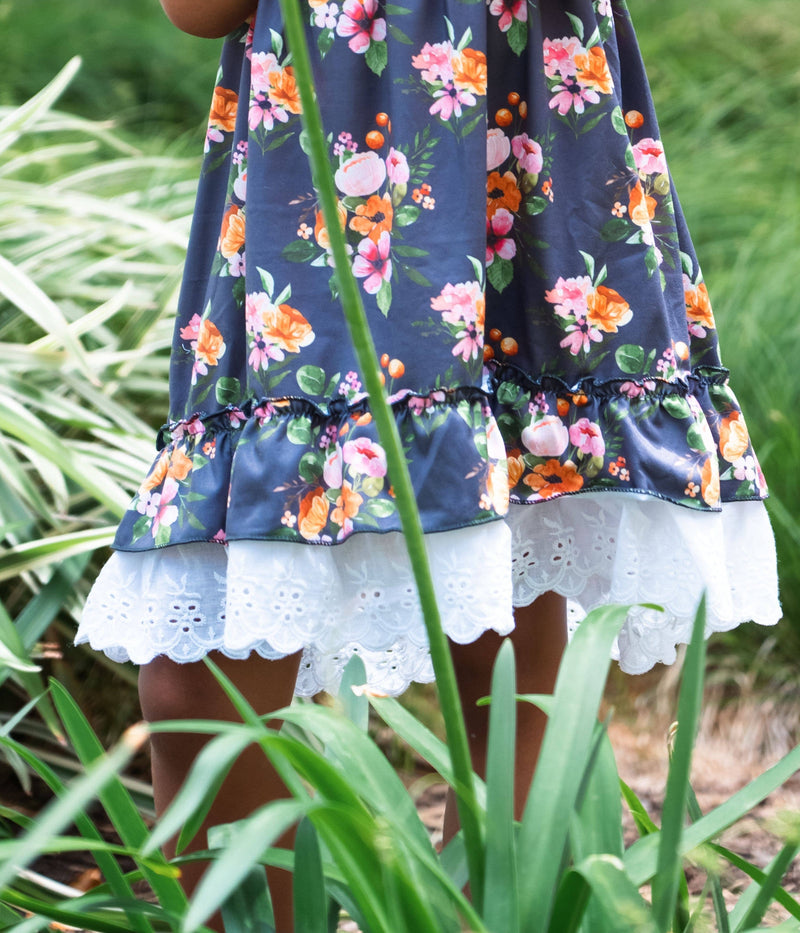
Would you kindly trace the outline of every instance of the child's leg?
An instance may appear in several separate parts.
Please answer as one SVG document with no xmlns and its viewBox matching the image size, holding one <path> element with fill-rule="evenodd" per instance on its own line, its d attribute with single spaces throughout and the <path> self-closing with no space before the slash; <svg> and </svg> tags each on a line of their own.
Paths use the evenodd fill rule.
<svg viewBox="0 0 800 933">
<path fill-rule="evenodd" d="M 516 627 L 510 637 L 515 647 L 517 676 L 517 693 L 552 693 L 559 665 L 567 641 L 566 600 L 557 594 L 550 592 L 544 594 L 532 604 L 515 610 Z M 450 644 L 452 652 L 474 769 L 480 776 L 485 777 L 489 706 L 476 707 L 477 700 L 490 694 L 492 669 L 497 651 L 503 639 L 494 632 L 488 632 L 469 645 Z M 521 703 L 517 705 L 517 752 L 515 776 L 515 816 L 520 820 L 536 764 L 546 723 L 545 715 L 531 704 Z M 448 842 L 458 829 L 458 824 L 454 796 L 450 791 L 445 814 L 444 839 Z"/>
<path fill-rule="evenodd" d="M 139 688 L 143 717 L 150 722 L 178 719 L 240 720 L 232 705 L 204 663 L 179 664 L 160 656 L 140 669 Z M 269 800 L 288 796 L 285 788 L 260 748 L 250 747 L 235 763 L 195 840 L 186 851 L 206 848 L 205 833 L 210 826 L 242 819 Z M 232 660 L 215 653 L 213 658 L 261 716 L 288 705 L 292 700 L 300 654 L 277 661 L 267 661 L 255 655 L 245 660 Z M 151 741 L 153 784 L 157 814 L 163 813 L 181 786 L 194 760 L 208 738 L 186 733 L 153 734 Z M 278 933 L 289 933 L 293 928 L 290 878 L 284 872 L 269 872 Z M 183 882 L 187 892 L 191 892 L 205 868 L 204 864 L 197 863 L 184 867 Z M 222 930 L 221 921 L 216 917 L 211 928 Z M 174 842 L 166 847 L 168 857 L 174 854 Z"/>
</svg>

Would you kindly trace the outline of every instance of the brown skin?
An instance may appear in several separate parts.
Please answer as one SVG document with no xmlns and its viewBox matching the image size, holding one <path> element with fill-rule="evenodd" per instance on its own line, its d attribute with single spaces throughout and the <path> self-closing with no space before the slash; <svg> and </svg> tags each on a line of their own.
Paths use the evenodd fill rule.
<svg viewBox="0 0 800 933">
<path fill-rule="evenodd" d="M 240 717 L 204 663 L 178 664 L 162 656 L 141 667 L 139 677 L 139 691 L 143 717 L 150 722 L 177 719 L 204 719 L 241 722 Z M 212 826 L 243 819 L 267 801 L 288 796 L 286 789 L 260 748 L 251 746 L 237 760 L 216 798 L 204 823 L 185 853 L 207 847 L 206 832 Z M 244 660 L 232 660 L 214 652 L 213 659 L 261 716 L 290 705 L 301 655 L 268 662 L 255 654 Z M 151 736 L 152 773 L 156 812 L 162 815 L 181 786 L 197 755 L 209 737 L 188 733 L 160 733 Z M 291 933 L 293 926 L 291 877 L 278 870 L 268 870 L 278 933 Z M 200 861 L 183 866 L 181 882 L 189 894 L 194 888 L 208 865 Z M 207 924 L 214 930 L 223 931 L 221 919 L 218 915 Z M 175 855 L 175 840 L 163 848 L 169 858 Z M 288 834 L 277 844 L 292 847 L 292 834 Z"/>
<path fill-rule="evenodd" d="M 162 7 L 173 24 L 183 31 L 196 36 L 207 38 L 218 38 L 226 35 L 245 21 L 256 10 L 258 0 L 161 0 Z"/>
<path fill-rule="evenodd" d="M 150 722 L 172 719 L 209 719 L 239 721 L 235 710 L 203 663 L 178 664 L 160 656 L 140 670 L 139 687 L 143 716 Z M 511 636 L 517 658 L 517 690 L 521 693 L 551 693 L 566 640 L 566 615 L 564 598 L 548 592 L 530 606 L 515 610 L 516 627 Z M 187 852 L 206 847 L 206 830 L 211 826 L 244 818 L 267 801 L 288 796 L 285 788 L 260 749 L 251 747 L 238 759 L 203 825 Z M 485 777 L 488 707 L 476 707 L 477 700 L 490 694 L 492 665 L 503 638 L 489 631 L 470 645 L 451 644 L 473 763 L 478 774 Z M 261 716 L 290 704 L 299 664 L 299 655 L 268 663 L 256 655 L 236 662 L 214 653 L 214 659 Z M 152 764 L 156 811 L 162 815 L 177 792 L 207 737 L 182 733 L 152 735 Z M 529 704 L 518 704 L 517 749 L 515 780 L 515 812 L 520 819 L 536 763 L 546 722 L 544 714 Z M 291 878 L 281 871 L 269 871 L 277 933 L 290 933 L 293 929 Z M 185 867 L 182 880 L 187 892 L 192 892 L 206 866 L 196 863 Z M 445 842 L 459 829 L 454 800 L 448 799 L 444 829 Z M 208 924 L 213 930 L 223 931 L 218 915 Z M 174 842 L 164 848 L 168 857 L 174 855 Z M 291 847 L 291 833 L 279 843 Z"/>
</svg>

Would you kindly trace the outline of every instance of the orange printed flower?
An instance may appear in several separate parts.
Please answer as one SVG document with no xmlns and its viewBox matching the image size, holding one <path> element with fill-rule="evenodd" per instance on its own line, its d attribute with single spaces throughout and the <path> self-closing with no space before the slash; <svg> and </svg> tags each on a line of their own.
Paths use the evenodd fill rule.
<svg viewBox="0 0 800 933">
<path fill-rule="evenodd" d="M 148 476 L 144 480 L 140 486 L 138 492 L 140 496 L 160 485 L 166 478 L 168 471 L 169 452 L 165 449 L 161 453 Z"/>
<path fill-rule="evenodd" d="M 238 105 L 238 94 L 234 91 L 218 85 L 214 90 L 209 118 L 210 125 L 226 132 L 232 132 L 235 127 L 235 121 Z"/>
<path fill-rule="evenodd" d="M 219 245 L 219 250 L 226 259 L 230 258 L 238 253 L 245 244 L 245 215 L 236 205 L 232 205 L 225 214 L 222 221 Z"/>
<path fill-rule="evenodd" d="M 329 249 L 330 245 L 330 241 L 327 229 L 324 222 L 322 211 L 318 210 L 315 215 L 315 223 L 314 232 L 315 238 L 320 246 L 324 249 Z M 337 198 L 337 213 L 339 220 L 340 228 L 344 231 L 347 218 L 347 208 Z"/>
<path fill-rule="evenodd" d="M 585 87 L 589 87 L 603 94 L 610 94 L 613 90 L 613 81 L 604 49 L 600 46 L 594 46 L 585 54 L 575 55 L 575 63 L 578 69 L 576 76 L 579 84 Z"/>
<path fill-rule="evenodd" d="M 487 492 L 493 508 L 498 514 L 503 515 L 507 513 L 509 506 L 509 475 L 502 463 L 498 464 L 494 464 L 489 470 L 487 480 Z"/>
<path fill-rule="evenodd" d="M 508 473 L 508 484 L 510 489 L 514 488 L 522 477 L 525 471 L 525 465 L 521 456 L 515 456 L 509 455 L 507 459 Z"/>
<path fill-rule="evenodd" d="M 502 175 L 494 171 L 489 174 L 487 181 L 487 215 L 489 219 L 493 218 L 497 210 L 504 208 L 513 213 L 519 209 L 522 195 L 517 185 L 516 175 L 509 171 Z"/>
<path fill-rule="evenodd" d="M 187 455 L 182 447 L 175 447 L 172 452 L 169 459 L 167 475 L 171 476 L 178 481 L 184 480 L 192 469 L 193 463 L 192 459 Z"/>
<path fill-rule="evenodd" d="M 657 201 L 652 197 L 645 195 L 641 182 L 637 181 L 630 193 L 629 208 L 629 215 L 632 221 L 639 226 L 643 227 L 650 223 L 654 218 Z"/>
<path fill-rule="evenodd" d="M 197 339 L 196 356 L 208 365 L 217 365 L 219 358 L 224 355 L 226 348 L 222 335 L 214 323 L 208 320 L 203 320 L 200 325 Z"/>
<path fill-rule="evenodd" d="M 152 470 L 142 483 L 138 491 L 140 496 L 159 486 L 170 476 L 177 480 L 184 480 L 193 467 L 193 461 L 185 453 L 182 447 L 175 447 L 170 454 L 168 448 L 162 451 Z"/>
<path fill-rule="evenodd" d="M 600 285 L 592 292 L 587 295 L 587 319 L 590 324 L 607 333 L 616 333 L 619 326 L 623 326 L 631 320 L 633 313 L 627 301 L 613 289 Z"/>
<path fill-rule="evenodd" d="M 453 81 L 456 88 L 472 92 L 477 95 L 485 95 L 487 86 L 487 63 L 485 54 L 479 50 L 466 48 L 452 56 L 451 62 L 453 70 Z"/>
<path fill-rule="evenodd" d="M 715 321 L 707 289 L 704 283 L 700 283 L 696 288 L 690 286 L 685 288 L 685 299 L 688 319 L 699 323 L 703 326 L 711 329 L 715 328 Z"/>
<path fill-rule="evenodd" d="M 739 412 L 734 412 L 722 420 L 720 424 L 720 441 L 719 445 L 722 456 L 728 463 L 734 463 L 743 457 L 749 446 L 749 435 L 746 425 Z"/>
<path fill-rule="evenodd" d="M 356 216 L 352 218 L 349 225 L 351 229 L 369 237 L 376 244 L 379 240 L 382 232 L 391 233 L 393 220 L 393 208 L 391 199 L 388 195 L 380 196 L 376 194 L 369 197 L 368 201 L 364 204 L 357 205 L 355 211 Z"/>
<path fill-rule="evenodd" d="M 270 306 L 263 314 L 264 328 L 263 335 L 266 340 L 273 343 L 283 350 L 294 353 L 313 342 L 315 336 L 312 327 L 304 316 L 297 310 L 285 303 L 278 306 Z"/>
<path fill-rule="evenodd" d="M 704 501 L 711 507 L 718 505 L 720 497 L 720 481 L 718 463 L 716 457 L 712 455 L 706 459 L 701 471 L 701 494 Z"/>
<path fill-rule="evenodd" d="M 575 492 L 581 489 L 584 483 L 583 477 L 578 474 L 575 464 L 569 460 L 562 464 L 556 459 L 550 459 L 544 464 L 540 464 L 534 467 L 533 473 L 526 475 L 523 482 L 532 488 L 534 492 L 543 498 L 547 498 L 565 493 Z"/>
<path fill-rule="evenodd" d="M 358 493 L 353 490 L 350 484 L 344 481 L 341 489 L 341 493 L 336 502 L 336 507 L 331 516 L 333 522 L 343 528 L 346 520 L 354 518 L 357 514 L 360 507 L 363 502 L 363 497 Z"/>
<path fill-rule="evenodd" d="M 277 106 L 281 106 L 295 114 L 301 114 L 301 106 L 299 92 L 292 67 L 288 66 L 274 71 L 269 74 L 270 89 L 268 95 L 270 102 Z"/>
<path fill-rule="evenodd" d="M 323 487 L 317 487 L 305 495 L 301 501 L 298 516 L 298 529 L 301 535 L 308 540 L 315 538 L 325 526 L 328 520 L 329 502 L 325 496 Z"/>
</svg>

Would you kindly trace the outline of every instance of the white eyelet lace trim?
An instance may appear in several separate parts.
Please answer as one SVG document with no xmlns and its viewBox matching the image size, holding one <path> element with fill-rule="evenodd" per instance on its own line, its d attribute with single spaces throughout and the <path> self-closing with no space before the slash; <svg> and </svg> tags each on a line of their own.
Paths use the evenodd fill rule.
<svg viewBox="0 0 800 933">
<path fill-rule="evenodd" d="M 722 513 L 698 513 L 652 497 L 598 492 L 529 506 L 513 506 L 507 520 L 425 537 L 443 626 L 451 640 L 468 644 L 489 628 L 506 635 L 513 627 L 512 605 L 526 605 L 550 589 L 574 600 L 573 618 L 603 603 L 657 603 L 665 610 L 633 608 L 618 641 L 621 668 L 635 674 L 675 660 L 675 645 L 688 640 L 700 594 L 707 590 L 708 632 L 730 629 L 749 619 L 771 625 L 780 619 L 773 538 L 764 506 L 758 502 L 728 503 Z M 268 659 L 303 651 L 296 692 L 301 695 L 336 689 L 344 666 L 355 652 L 364 659 L 371 688 L 396 696 L 412 682 L 433 680 L 425 630 L 401 534 L 356 535 L 337 547 L 315 547 L 282 542 L 234 541 L 227 546 L 199 543 L 143 552 L 114 552 L 89 594 L 76 641 L 86 642 L 115 660 L 144 664 L 161 654 L 179 662 L 197 661 L 213 649 L 238 659 L 254 651 Z"/>
</svg>

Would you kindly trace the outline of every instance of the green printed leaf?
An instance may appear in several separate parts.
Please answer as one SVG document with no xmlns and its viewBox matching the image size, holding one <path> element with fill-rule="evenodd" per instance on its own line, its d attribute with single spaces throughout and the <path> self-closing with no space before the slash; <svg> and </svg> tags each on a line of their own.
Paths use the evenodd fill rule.
<svg viewBox="0 0 800 933">
<path fill-rule="evenodd" d="M 296 378 L 298 385 L 303 392 L 309 395 L 318 396 L 322 394 L 325 388 L 326 380 L 326 375 L 324 370 L 316 365 L 307 364 L 300 367 L 296 374 Z"/>
</svg>

